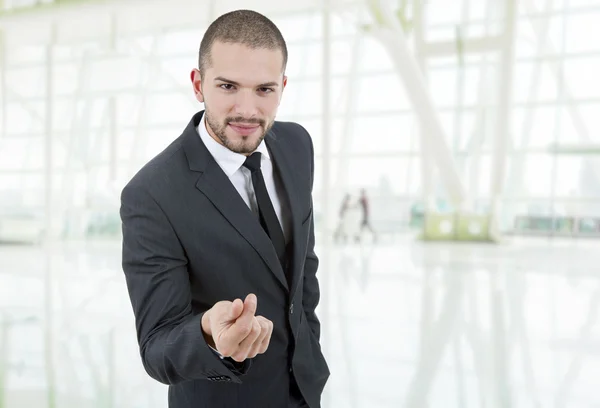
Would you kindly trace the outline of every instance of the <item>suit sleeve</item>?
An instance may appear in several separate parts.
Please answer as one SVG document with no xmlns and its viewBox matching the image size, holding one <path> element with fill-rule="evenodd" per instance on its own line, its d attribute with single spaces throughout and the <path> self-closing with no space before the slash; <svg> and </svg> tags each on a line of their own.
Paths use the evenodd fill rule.
<svg viewBox="0 0 600 408">
<path fill-rule="evenodd" d="M 201 327 L 202 314 L 193 314 L 191 306 L 191 293 L 185 252 L 165 213 L 145 188 L 128 186 L 122 191 L 120 213 L 122 222 L 123 240 L 122 264 L 134 313 L 138 340 L 143 365 L 151 377 L 165 384 L 174 384 L 188 380 L 208 379 L 241 383 L 240 377 L 249 369 L 249 362 L 239 365 L 220 359 L 205 342 Z"/>
<path fill-rule="evenodd" d="M 303 306 L 307 319 L 309 325 L 313 333 L 318 341 L 320 338 L 320 323 L 315 311 L 320 299 L 320 292 L 319 283 L 316 275 L 319 263 L 319 260 L 314 250 L 315 245 L 314 222 L 314 211 L 310 221 L 309 238 L 304 269 L 303 300 Z M 309 140 L 310 146 L 311 168 L 311 196 L 314 177 L 314 150 L 311 138 L 305 130 Z M 313 206 L 311 197 L 311 208 Z"/>
</svg>

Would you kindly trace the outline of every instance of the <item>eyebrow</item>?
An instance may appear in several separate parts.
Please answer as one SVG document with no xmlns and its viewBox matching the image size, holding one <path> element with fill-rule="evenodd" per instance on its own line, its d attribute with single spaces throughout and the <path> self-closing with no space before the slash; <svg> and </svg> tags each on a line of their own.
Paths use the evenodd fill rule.
<svg viewBox="0 0 600 408">
<path fill-rule="evenodd" d="M 241 86 L 238 82 L 224 78 L 219 76 L 214 79 L 215 81 L 219 81 L 231 84 L 237 86 Z M 277 87 L 280 85 L 276 82 L 266 82 L 268 83 L 259 84 L 258 87 Z"/>
</svg>

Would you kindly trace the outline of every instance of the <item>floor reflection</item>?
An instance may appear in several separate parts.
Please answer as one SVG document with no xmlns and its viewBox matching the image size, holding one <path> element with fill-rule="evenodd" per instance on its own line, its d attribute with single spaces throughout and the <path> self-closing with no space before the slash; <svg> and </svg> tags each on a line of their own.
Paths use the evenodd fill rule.
<svg viewBox="0 0 600 408">
<path fill-rule="evenodd" d="M 377 243 L 333 245 L 329 250 L 318 248 L 322 266 L 320 276 L 324 291 L 319 311 L 323 326 L 323 346 L 333 372 L 324 399 L 324 408 L 449 407 L 588 407 L 600 404 L 595 382 L 600 372 L 600 326 L 597 322 L 600 297 L 600 245 L 593 241 L 516 240 L 499 246 L 482 244 L 425 244 L 405 235 Z M 65 244 L 48 247 L 0 246 L 0 392 L 5 407 L 47 407 L 53 400 L 58 407 L 163 408 L 166 404 L 166 388 L 150 379 L 142 369 L 133 326 L 133 318 L 120 265 L 120 246 L 118 242 Z"/>
<path fill-rule="evenodd" d="M 327 335 L 331 337 L 326 350 L 335 371 L 328 394 L 330 406 L 377 407 L 587 407 L 600 403 L 600 398 L 594 394 L 592 382 L 600 368 L 597 326 L 599 274 L 599 245 L 593 241 L 516 240 L 500 246 L 481 244 L 424 244 L 408 238 L 376 246 L 334 246 L 330 254 L 337 264 L 329 285 L 332 290 L 327 299 L 331 304 Z"/>
</svg>

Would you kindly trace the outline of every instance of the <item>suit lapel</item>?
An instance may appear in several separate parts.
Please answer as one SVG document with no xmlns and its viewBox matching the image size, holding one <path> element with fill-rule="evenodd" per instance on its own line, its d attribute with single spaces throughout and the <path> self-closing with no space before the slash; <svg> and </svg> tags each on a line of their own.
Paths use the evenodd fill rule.
<svg viewBox="0 0 600 408">
<path fill-rule="evenodd" d="M 293 158 L 283 147 L 277 137 L 272 131 L 266 136 L 265 140 L 273 161 L 274 167 L 280 177 L 287 195 L 292 220 L 293 254 L 291 265 L 292 281 L 290 292 L 293 295 L 298 285 L 301 274 L 298 267 L 301 254 L 303 248 L 300 244 L 303 238 L 300 236 L 301 230 L 302 215 L 299 207 L 298 184 L 297 175 L 295 174 L 291 165 Z"/>
<path fill-rule="evenodd" d="M 216 162 L 204 145 L 196 130 L 203 112 L 195 115 L 185 131 L 184 149 L 191 170 L 201 173 L 196 183 L 195 187 L 205 195 L 228 221 L 248 242 L 256 251 L 283 286 L 288 290 L 288 283 L 274 248 L 269 238 L 260 225 L 258 219 L 245 203 L 227 176 Z"/>
</svg>

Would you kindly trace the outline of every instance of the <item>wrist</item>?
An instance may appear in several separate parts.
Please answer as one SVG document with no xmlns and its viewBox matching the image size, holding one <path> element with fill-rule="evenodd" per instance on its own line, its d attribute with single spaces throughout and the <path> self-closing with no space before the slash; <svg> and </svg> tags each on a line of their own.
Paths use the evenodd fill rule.
<svg viewBox="0 0 600 408">
<path fill-rule="evenodd" d="M 212 333 L 210 327 L 210 318 L 209 311 L 208 311 L 203 314 L 203 315 L 201 319 L 201 329 L 206 342 L 210 346 L 214 348 L 215 348 L 215 344 L 214 341 L 212 337 Z"/>
</svg>

